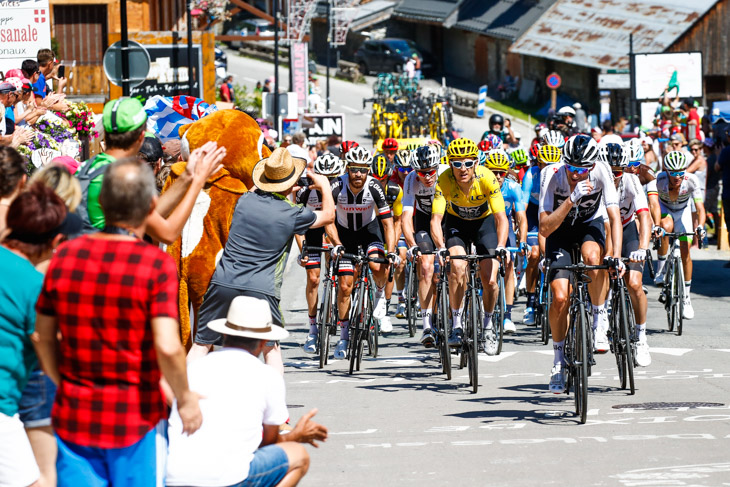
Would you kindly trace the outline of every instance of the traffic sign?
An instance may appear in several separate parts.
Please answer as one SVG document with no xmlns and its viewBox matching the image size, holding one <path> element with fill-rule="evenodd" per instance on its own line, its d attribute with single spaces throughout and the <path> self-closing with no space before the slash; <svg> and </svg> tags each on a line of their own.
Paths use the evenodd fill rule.
<svg viewBox="0 0 730 487">
<path fill-rule="evenodd" d="M 547 87 L 554 90 L 558 89 L 561 85 L 561 78 L 557 73 L 553 72 L 554 73 L 549 74 L 546 79 L 546 83 Z"/>
<path fill-rule="evenodd" d="M 130 87 L 135 87 L 145 82 L 150 70 L 151 64 L 149 52 L 139 43 L 129 40 L 127 49 L 129 57 L 129 77 L 128 81 Z M 121 87 L 123 82 L 122 69 L 122 49 L 121 40 L 111 45 L 104 54 L 103 61 L 103 65 L 104 71 L 108 79 L 114 84 Z"/>
</svg>

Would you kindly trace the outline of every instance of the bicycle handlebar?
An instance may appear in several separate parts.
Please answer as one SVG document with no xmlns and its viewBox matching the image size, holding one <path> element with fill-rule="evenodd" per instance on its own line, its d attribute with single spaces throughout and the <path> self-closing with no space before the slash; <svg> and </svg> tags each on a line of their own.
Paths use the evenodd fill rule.
<svg viewBox="0 0 730 487">
<path fill-rule="evenodd" d="M 504 256 L 503 255 L 493 254 L 468 254 L 464 255 L 457 255 L 453 256 L 449 255 L 450 259 L 462 260 L 466 260 L 469 262 L 474 262 L 486 259 L 498 259 Z M 501 276 L 504 277 L 505 275 L 505 270 L 504 266 L 500 260 L 500 264 L 499 271 Z"/>
</svg>

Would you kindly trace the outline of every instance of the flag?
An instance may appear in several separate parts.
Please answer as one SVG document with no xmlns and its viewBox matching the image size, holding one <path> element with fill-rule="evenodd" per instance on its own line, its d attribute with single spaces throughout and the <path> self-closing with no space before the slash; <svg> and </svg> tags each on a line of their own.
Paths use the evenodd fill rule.
<svg viewBox="0 0 730 487">
<path fill-rule="evenodd" d="M 675 69 L 675 71 L 673 71 L 672 75 L 668 84 L 667 91 L 668 92 L 676 88 L 678 95 L 680 87 L 678 80 L 678 73 Z"/>
<path fill-rule="evenodd" d="M 165 97 L 158 95 L 148 99 L 144 107 L 148 117 L 147 128 L 158 136 L 163 143 L 175 139 L 179 139 L 179 128 L 184 125 L 192 123 L 219 109 L 214 105 L 210 105 L 201 99 L 188 96 Z"/>
</svg>

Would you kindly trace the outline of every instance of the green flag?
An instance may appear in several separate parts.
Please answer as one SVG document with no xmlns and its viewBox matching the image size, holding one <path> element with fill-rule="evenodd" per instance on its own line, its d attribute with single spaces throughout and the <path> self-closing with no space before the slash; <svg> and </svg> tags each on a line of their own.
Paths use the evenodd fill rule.
<svg viewBox="0 0 730 487">
<path fill-rule="evenodd" d="M 678 80 L 678 73 L 675 69 L 675 71 L 673 71 L 672 75 L 668 84 L 667 91 L 668 92 L 676 88 L 678 94 L 680 88 Z"/>
</svg>

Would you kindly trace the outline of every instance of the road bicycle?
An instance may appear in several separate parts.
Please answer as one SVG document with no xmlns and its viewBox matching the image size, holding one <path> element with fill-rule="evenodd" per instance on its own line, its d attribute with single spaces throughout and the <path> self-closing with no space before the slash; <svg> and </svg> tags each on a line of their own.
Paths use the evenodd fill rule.
<svg viewBox="0 0 730 487">
<path fill-rule="evenodd" d="M 444 262 L 439 266 L 438 279 L 436 284 L 435 297 L 435 306 L 434 321 L 436 337 L 436 346 L 439 352 L 440 360 L 442 366 L 442 370 L 448 380 L 452 379 L 451 350 L 448 343 L 449 331 L 450 333 L 449 321 L 451 314 L 451 310 L 449 298 L 449 289 L 448 278 L 449 266 L 448 262 Z M 437 255 L 436 260 L 440 259 Z"/>
<path fill-rule="evenodd" d="M 337 274 L 336 270 L 338 267 L 339 258 L 328 258 L 325 268 L 325 274 L 322 280 L 323 284 L 322 296 L 318 310 L 316 322 L 318 326 L 318 334 L 317 353 L 319 356 L 319 368 L 322 369 L 328 362 L 330 339 L 331 335 L 336 335 L 338 317 L 336 296 L 338 287 Z M 331 249 L 324 247 L 317 247 L 307 246 L 306 241 L 303 241 L 301 255 L 303 257 L 307 256 L 309 252 L 319 252 L 327 256 Z"/>
<path fill-rule="evenodd" d="M 612 292 L 611 303 L 611 315 L 607 333 L 610 343 L 610 349 L 616 360 L 621 388 L 625 390 L 628 385 L 631 395 L 635 394 L 634 371 L 637 341 L 635 320 L 632 303 L 623 278 L 612 278 L 611 283 Z M 630 259 L 623 259 L 623 263 L 628 263 Z"/>
<path fill-rule="evenodd" d="M 578 248 L 572 250 L 573 262 L 579 263 L 569 265 L 559 266 L 546 262 L 546 277 L 556 270 L 565 270 L 571 273 L 570 279 L 572 287 L 569 299 L 569 328 L 564 344 L 566 366 L 568 370 L 568 378 L 565 393 L 569 394 L 571 386 L 574 392 L 575 410 L 581 424 L 585 424 L 587 413 L 588 389 L 588 379 L 593 363 L 593 340 L 587 303 L 589 303 L 587 285 L 590 281 L 587 271 L 615 268 L 616 263 L 597 265 L 587 265 L 580 261 L 580 253 Z"/>
<path fill-rule="evenodd" d="M 466 260 L 468 264 L 467 283 L 464 299 L 464 305 L 463 322 L 466 326 L 462 338 L 460 368 L 467 367 L 473 394 L 478 391 L 478 355 L 480 344 L 487 340 L 487 332 L 492 334 L 491 338 L 498 342 L 498 353 L 501 349 L 505 306 L 504 301 L 504 266 L 499 262 L 498 282 L 499 288 L 498 297 L 493 316 L 493 326 L 486 330 L 482 330 L 483 317 L 482 299 L 479 291 L 481 287 L 478 277 L 479 273 L 479 262 L 485 259 L 503 259 L 506 255 L 506 251 L 502 254 L 473 254 L 450 256 L 449 259 L 460 260 Z"/>
<path fill-rule="evenodd" d="M 373 358 L 377 358 L 378 346 L 379 323 L 373 316 L 374 294 L 372 273 L 369 267 L 370 262 L 385 264 L 391 263 L 388 259 L 366 255 L 363 251 L 362 247 L 358 247 L 358 254 L 352 254 L 344 253 L 340 255 L 340 259 L 352 259 L 355 268 L 359 269 L 358 276 L 353 288 L 349 332 L 350 337 L 348 350 L 349 366 L 349 374 L 353 374 L 355 370 L 359 371 L 366 342 L 368 347 L 368 352 Z M 394 266 L 390 265 L 388 280 L 392 280 Z"/>
<path fill-rule="evenodd" d="M 662 236 L 669 238 L 669 251 L 665 267 L 664 282 L 660 293 L 659 300 L 664 305 L 667 315 L 668 329 L 671 333 L 676 328 L 677 336 L 681 336 L 683 331 L 683 318 L 685 295 L 684 278 L 684 269 L 682 264 L 680 246 L 680 237 L 688 237 L 695 236 L 695 233 L 676 233 L 664 232 Z M 654 249 L 658 251 L 660 244 L 660 238 L 654 239 Z M 702 249 L 702 240 L 698 238 L 698 247 Z"/>
<path fill-rule="evenodd" d="M 413 261 L 407 261 L 405 270 L 406 278 L 404 288 L 404 301 L 406 312 L 406 318 L 410 337 L 414 337 L 417 329 L 416 323 L 418 302 L 418 281 L 415 257 Z"/>
</svg>

